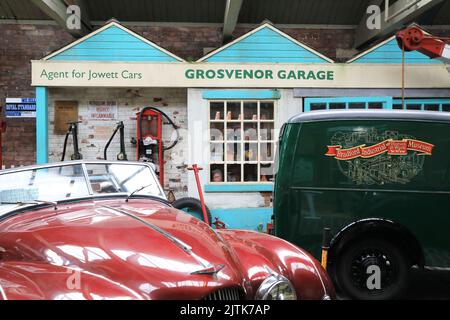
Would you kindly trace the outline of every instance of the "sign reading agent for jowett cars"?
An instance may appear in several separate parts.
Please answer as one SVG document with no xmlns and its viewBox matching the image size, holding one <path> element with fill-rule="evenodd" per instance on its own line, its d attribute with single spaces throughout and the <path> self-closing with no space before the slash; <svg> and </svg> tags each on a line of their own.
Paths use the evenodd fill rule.
<svg viewBox="0 0 450 320">
<path fill-rule="evenodd" d="M 86 62 L 32 61 L 32 86 L 63 87 L 67 86 L 80 87 L 170 87 L 199 88 L 212 87 L 235 88 L 239 87 L 248 88 L 294 88 L 298 87 L 325 88 L 397 88 L 401 82 L 401 65 L 393 65 L 321 64 L 294 64 L 290 63 L 256 64 L 206 63 L 153 63 L 131 62 Z M 406 88 L 448 88 L 450 81 L 446 68 L 440 65 L 411 65 L 405 70 Z"/>
</svg>

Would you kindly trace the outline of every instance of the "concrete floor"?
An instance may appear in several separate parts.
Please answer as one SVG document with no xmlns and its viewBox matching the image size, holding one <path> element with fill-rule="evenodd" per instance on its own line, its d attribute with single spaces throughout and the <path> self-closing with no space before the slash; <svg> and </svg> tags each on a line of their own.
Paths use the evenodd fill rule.
<svg viewBox="0 0 450 320">
<path fill-rule="evenodd" d="M 428 269 L 421 271 L 414 268 L 411 273 L 411 283 L 403 299 L 418 300 L 450 300 L 450 270 L 428 270 Z M 349 298 L 338 292 L 338 300 L 348 300 Z"/>
</svg>

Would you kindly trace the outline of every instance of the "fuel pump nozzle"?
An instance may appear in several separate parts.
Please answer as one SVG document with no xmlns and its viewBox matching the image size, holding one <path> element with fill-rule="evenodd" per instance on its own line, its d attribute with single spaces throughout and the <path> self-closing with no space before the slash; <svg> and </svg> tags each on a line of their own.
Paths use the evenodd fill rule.
<svg viewBox="0 0 450 320">
<path fill-rule="evenodd" d="M 128 161 L 127 156 L 125 148 L 124 131 L 124 126 L 123 121 L 119 121 L 112 135 L 108 141 L 104 149 L 104 159 L 107 160 L 107 151 L 110 145 L 110 144 L 118 131 L 119 131 L 120 139 L 120 151 L 117 155 L 117 160 L 122 161 Z"/>
<path fill-rule="evenodd" d="M 69 124 L 68 130 L 65 137 L 62 156 L 61 161 L 65 160 L 66 149 L 67 147 L 68 137 L 72 134 L 74 152 L 71 156 L 71 160 L 81 160 L 83 157 L 81 153 L 79 152 L 78 137 L 78 123 L 81 123 L 81 121 L 78 121 L 74 122 L 70 122 L 66 124 Z"/>
</svg>

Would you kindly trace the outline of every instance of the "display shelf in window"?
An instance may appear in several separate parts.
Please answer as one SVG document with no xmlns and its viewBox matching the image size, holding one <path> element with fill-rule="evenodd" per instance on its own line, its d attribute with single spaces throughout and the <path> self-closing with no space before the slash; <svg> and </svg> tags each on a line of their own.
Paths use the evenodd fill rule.
<svg viewBox="0 0 450 320">
<path fill-rule="evenodd" d="M 275 115 L 275 106 L 274 101 L 261 101 L 247 100 L 235 101 L 210 101 L 209 135 L 211 148 L 210 157 L 210 183 L 238 184 L 271 183 L 273 179 L 273 172 L 267 172 L 260 174 L 260 158 L 270 163 L 263 165 L 266 171 L 273 169 L 270 162 L 273 162 L 272 151 L 265 152 L 262 158 L 260 152 L 262 144 L 264 149 L 272 150 L 274 143 Z"/>
</svg>

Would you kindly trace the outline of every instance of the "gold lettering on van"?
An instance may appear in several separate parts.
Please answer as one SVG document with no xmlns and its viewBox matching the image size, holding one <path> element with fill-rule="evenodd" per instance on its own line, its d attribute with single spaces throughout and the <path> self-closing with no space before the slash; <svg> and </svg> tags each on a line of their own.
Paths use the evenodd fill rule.
<svg viewBox="0 0 450 320">
<path fill-rule="evenodd" d="M 379 132 L 375 129 L 360 130 L 360 129 L 356 131 L 337 132 L 333 135 L 325 153 L 325 156 L 331 157 L 337 160 L 339 170 L 346 176 L 358 185 L 364 184 L 364 185 L 392 183 L 399 183 L 403 184 L 407 183 L 419 173 L 423 167 L 425 156 L 431 156 L 435 146 L 431 143 L 419 140 L 414 137 L 394 131 L 389 131 Z"/>
</svg>

